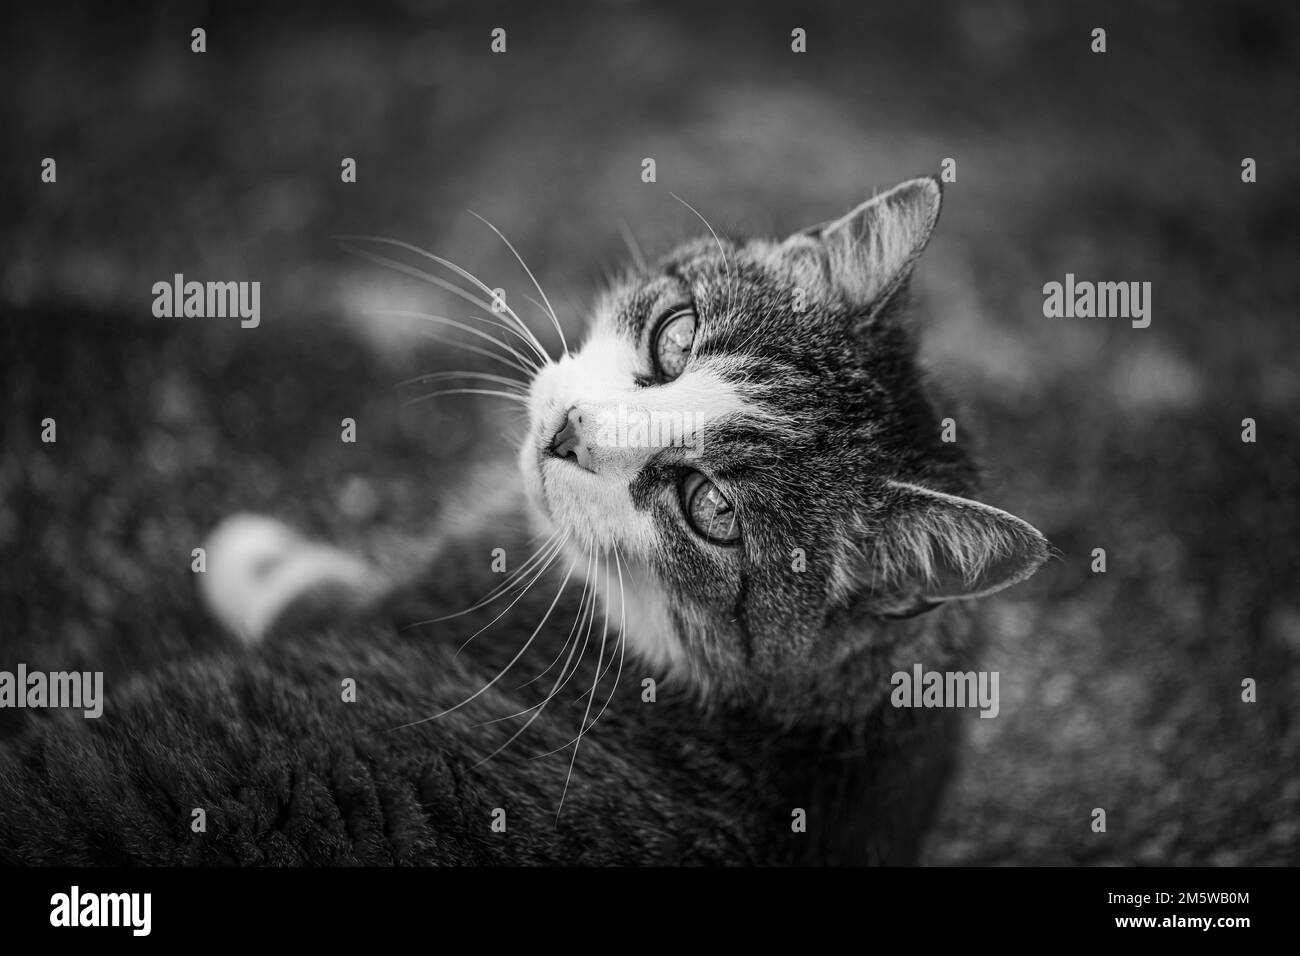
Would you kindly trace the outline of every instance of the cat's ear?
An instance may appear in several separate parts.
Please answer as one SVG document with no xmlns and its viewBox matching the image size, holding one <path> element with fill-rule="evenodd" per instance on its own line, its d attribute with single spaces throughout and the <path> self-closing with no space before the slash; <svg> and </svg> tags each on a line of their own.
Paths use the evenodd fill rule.
<svg viewBox="0 0 1300 956">
<path fill-rule="evenodd" d="M 1028 579 L 1049 556 L 1050 547 L 1045 537 L 1029 523 L 987 504 L 902 482 L 888 482 L 883 525 L 874 532 L 866 549 L 869 580 L 865 582 L 874 611 L 886 617 L 906 617 L 934 607 L 947 600 L 983 597 Z"/>
<path fill-rule="evenodd" d="M 926 246 L 938 220 L 942 196 L 941 185 L 936 177 L 924 177 L 905 182 L 863 203 L 838 220 L 806 230 L 803 235 L 818 240 L 823 246 L 831 279 L 852 304 L 863 307 L 883 305 L 906 280 L 915 261 Z"/>
</svg>

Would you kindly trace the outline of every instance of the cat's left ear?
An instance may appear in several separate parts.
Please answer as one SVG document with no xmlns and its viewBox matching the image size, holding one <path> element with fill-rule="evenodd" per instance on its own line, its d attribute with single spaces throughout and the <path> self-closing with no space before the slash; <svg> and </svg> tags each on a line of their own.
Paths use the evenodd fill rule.
<svg viewBox="0 0 1300 956">
<path fill-rule="evenodd" d="M 967 498 L 951 495 L 908 483 L 888 482 L 881 525 L 875 530 L 865 549 L 868 566 L 865 584 L 875 611 L 885 617 L 907 617 L 950 600 L 986 596 L 1028 579 L 1044 562 L 1051 552 L 1047 540 L 1034 526 L 1000 509 Z"/>
<path fill-rule="evenodd" d="M 927 244 L 938 220 L 942 197 L 942 188 L 937 177 L 924 177 L 905 182 L 863 203 L 838 220 L 806 230 L 804 235 L 822 243 L 832 281 L 854 305 L 874 310 L 885 303 L 907 279 L 915 262 Z"/>
</svg>

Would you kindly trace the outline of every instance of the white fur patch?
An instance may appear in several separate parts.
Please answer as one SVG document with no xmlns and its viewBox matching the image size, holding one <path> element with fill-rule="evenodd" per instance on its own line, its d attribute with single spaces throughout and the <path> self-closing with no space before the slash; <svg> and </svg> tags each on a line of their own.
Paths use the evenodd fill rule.
<svg viewBox="0 0 1300 956">
<path fill-rule="evenodd" d="M 661 586 L 646 569 L 630 565 L 623 565 L 621 588 L 616 575 L 607 595 L 607 605 L 611 622 L 621 623 L 628 646 L 647 664 L 666 673 L 672 673 L 684 669 L 687 663 L 685 650 L 676 634 L 668 611 L 670 599 Z"/>
<path fill-rule="evenodd" d="M 558 526 L 572 532 L 578 544 L 607 549 L 617 544 L 631 560 L 646 560 L 657 551 L 657 535 L 650 514 L 633 507 L 629 487 L 647 461 L 664 448 L 660 443 L 638 444 L 631 432 L 624 431 L 625 443 L 601 444 L 611 433 L 600 423 L 647 417 L 656 422 L 691 422 L 693 443 L 703 439 L 710 424 L 732 416 L 764 414 L 721 371 L 731 359 L 716 359 L 691 367 L 676 381 L 650 388 L 637 388 L 636 375 L 644 368 L 631 344 L 607 327 L 592 335 L 579 352 L 541 370 L 532 383 L 529 406 L 531 435 L 521 451 L 521 466 L 530 501 Z M 591 425 L 583 434 L 591 446 L 590 471 L 546 455 L 546 449 L 571 408 L 576 408 Z M 687 444 L 682 448 L 686 461 L 698 455 L 698 445 Z"/>
<path fill-rule="evenodd" d="M 743 369 L 743 357 L 714 357 L 691 365 L 677 380 L 650 388 L 638 387 L 636 379 L 647 367 L 628 337 L 606 316 L 597 318 L 594 331 L 578 352 L 540 370 L 530 387 L 530 434 L 520 450 L 520 462 L 527 495 L 545 529 L 569 531 L 571 537 L 566 549 L 580 568 L 590 552 L 610 554 L 616 547 L 625 567 L 622 601 L 610 589 L 600 597 L 608 601 L 611 620 L 625 617 L 628 646 L 644 661 L 666 670 L 678 669 L 686 658 L 668 612 L 670 598 L 646 568 L 663 547 L 651 513 L 634 507 L 629 488 L 649 458 L 660 452 L 663 445 L 628 442 L 599 443 L 595 426 L 583 439 L 591 439 L 589 470 L 546 454 L 552 438 L 565 423 L 569 409 L 575 408 L 594 425 L 626 410 L 659 420 L 688 421 L 695 425 L 694 445 L 682 446 L 683 461 L 699 456 L 699 439 L 707 440 L 708 425 L 733 416 L 770 417 L 725 375 L 727 371 Z"/>
<path fill-rule="evenodd" d="M 359 597 L 380 586 L 376 573 L 359 559 L 340 550 L 309 541 L 281 522 L 257 515 L 235 515 L 222 522 L 205 540 L 206 572 L 198 576 L 200 592 L 210 610 L 226 628 L 249 644 L 259 641 L 283 611 L 305 593 L 323 585 L 336 584 Z"/>
</svg>

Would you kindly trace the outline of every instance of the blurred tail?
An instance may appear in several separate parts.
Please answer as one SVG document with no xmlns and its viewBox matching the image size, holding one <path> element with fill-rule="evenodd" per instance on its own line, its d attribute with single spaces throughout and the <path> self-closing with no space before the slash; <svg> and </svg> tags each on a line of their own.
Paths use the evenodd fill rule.
<svg viewBox="0 0 1300 956">
<path fill-rule="evenodd" d="M 199 577 L 200 592 L 207 607 L 225 628 L 249 644 L 262 640 L 276 624 L 300 615 L 362 605 L 382 591 L 384 582 L 380 575 L 362 559 L 330 546 L 308 540 L 283 523 L 267 517 L 247 514 L 227 518 L 213 531 L 205 544 L 207 570 Z"/>
</svg>

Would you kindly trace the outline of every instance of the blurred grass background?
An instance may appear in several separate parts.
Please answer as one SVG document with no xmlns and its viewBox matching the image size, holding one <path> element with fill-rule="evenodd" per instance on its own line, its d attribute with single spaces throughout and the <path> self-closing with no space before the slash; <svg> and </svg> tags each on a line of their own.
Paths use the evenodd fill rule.
<svg viewBox="0 0 1300 956">
<path fill-rule="evenodd" d="M 415 308 L 462 318 L 470 309 L 436 289 L 345 256 L 330 236 L 370 232 L 410 241 L 461 262 L 520 305 L 531 288 L 504 246 L 467 209 L 493 220 L 527 259 L 572 331 L 607 275 L 626 258 L 621 222 L 652 255 L 699 230 L 673 190 L 727 234 L 780 234 L 835 216 L 877 189 L 957 159 L 938 234 L 917 276 L 930 367 L 963 399 L 959 435 L 977 439 L 992 474 L 987 499 L 1036 523 L 1065 557 L 995 602 L 998 637 L 986 665 L 1002 674 L 1001 716 L 971 722 L 971 750 L 926 857 L 933 863 L 1300 863 L 1300 620 L 1296 552 L 1300 536 L 1300 383 L 1296 323 L 1299 10 L 1284 3 L 556 3 L 408 3 L 8 5 L 2 47 L 6 93 L 0 272 L 0 667 L 105 669 L 110 680 L 213 647 L 213 630 L 196 603 L 189 553 L 232 510 L 261 510 L 354 548 L 425 533 L 471 467 L 509 453 L 510 411 L 491 399 L 451 398 L 404 408 L 394 383 L 421 371 L 486 367 L 432 340 L 418 324 L 366 315 L 370 308 Z M 179 271 L 191 279 L 261 280 L 263 324 L 153 318 L 151 285 Z M 1064 276 L 1153 282 L 1154 322 L 1043 319 L 1041 286 Z M 337 422 L 357 418 L 361 442 L 341 445 Z M 339 183 L 342 157 L 358 159 L 359 183 Z M 1108 550 L 1108 574 L 1089 573 L 1091 548 Z M 39 443 L 42 418 L 58 420 L 58 444 Z M 1093 26 L 1108 30 L 1107 54 L 1088 51 Z M 57 185 L 39 183 L 43 157 L 58 160 Z M 1259 680 L 1259 704 L 1239 701 L 1245 676 Z M 27 712 L 1 711 L 0 733 L 13 733 Z M 1238 439 L 1245 416 L 1260 422 L 1257 445 Z M 1107 808 L 1108 833 L 1089 831 L 1091 808 Z M 792 28 L 808 30 L 808 54 L 790 53 Z M 207 54 L 189 52 L 192 27 L 207 29 Z M 507 28 L 507 54 L 489 52 L 489 32 Z M 1259 183 L 1240 182 L 1244 156 L 1258 160 Z M 658 183 L 639 181 L 645 156 L 657 159 Z"/>
</svg>

